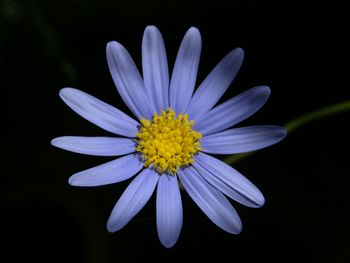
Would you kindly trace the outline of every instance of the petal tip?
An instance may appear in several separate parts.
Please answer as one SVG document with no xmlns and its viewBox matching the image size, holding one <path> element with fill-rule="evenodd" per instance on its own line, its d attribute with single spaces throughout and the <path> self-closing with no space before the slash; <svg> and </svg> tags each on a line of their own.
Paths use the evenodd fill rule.
<svg viewBox="0 0 350 263">
<path fill-rule="evenodd" d="M 113 233 L 117 231 L 116 229 L 115 231 L 115 228 L 108 220 L 107 224 L 106 229 L 107 227 L 107 231 L 110 233 Z"/>
<path fill-rule="evenodd" d="M 172 248 L 176 243 L 176 241 L 162 240 L 160 239 L 161 244 L 168 249 Z"/>
<path fill-rule="evenodd" d="M 275 144 L 283 140 L 287 135 L 287 131 L 284 127 L 276 126 L 271 126 L 272 128 L 271 130 L 272 132 L 275 136 L 275 140 L 273 144 Z"/>
<path fill-rule="evenodd" d="M 117 51 L 123 49 L 123 50 L 125 49 L 124 46 L 119 43 L 120 42 L 115 41 L 111 41 L 107 43 L 106 48 L 107 53 L 113 51 L 111 50 Z"/>
<path fill-rule="evenodd" d="M 283 138 L 287 136 L 288 133 L 286 129 L 285 128 L 281 128 L 283 134 Z"/>
<path fill-rule="evenodd" d="M 85 180 L 82 179 L 80 175 L 80 173 L 77 173 L 73 175 L 68 179 L 68 184 L 72 186 L 80 187 L 93 186 L 91 185 L 90 184 L 86 182 L 84 183 Z"/>
<path fill-rule="evenodd" d="M 120 217 L 115 214 L 113 210 L 107 222 L 107 230 L 109 233 L 113 233 L 118 231 L 124 227 L 127 223 L 123 223 L 120 221 Z"/>
<path fill-rule="evenodd" d="M 146 33 L 151 32 L 159 32 L 158 28 L 156 26 L 152 25 L 147 25 L 149 26 L 146 26 L 145 31 L 145 33 L 148 32 Z"/>
<path fill-rule="evenodd" d="M 186 35 L 191 35 L 191 36 L 193 35 L 197 37 L 200 37 L 200 33 L 199 29 L 193 26 L 191 27 L 187 30 Z"/>
<path fill-rule="evenodd" d="M 69 144 L 71 136 L 59 136 L 61 137 L 57 137 L 51 140 L 51 145 L 56 147 L 64 149 L 64 147 L 67 143 L 68 142 Z"/>
<path fill-rule="evenodd" d="M 240 234 L 243 228 L 243 225 L 241 219 L 239 217 L 235 219 L 238 221 L 232 222 L 231 223 L 230 229 L 227 229 L 226 231 L 232 234 L 236 234 L 234 235 Z"/>
<path fill-rule="evenodd" d="M 108 47 L 106 48 L 108 48 L 118 43 L 115 41 L 109 41 L 106 46 Z"/>
<path fill-rule="evenodd" d="M 261 90 L 270 94 L 271 92 L 271 90 L 269 86 L 265 85 L 261 86 L 260 87 Z"/>
<path fill-rule="evenodd" d="M 79 90 L 74 88 L 68 87 L 64 87 L 66 88 L 62 88 L 59 92 L 59 97 L 66 103 L 68 103 L 69 100 L 73 98 L 80 93 L 83 93 Z"/>
<path fill-rule="evenodd" d="M 286 129 L 282 127 L 280 127 L 279 132 L 279 136 L 280 134 L 278 142 L 283 140 L 287 135 L 288 134 Z"/>
<path fill-rule="evenodd" d="M 244 52 L 243 48 L 239 47 L 237 48 L 235 48 L 234 51 L 237 55 L 242 56 L 244 56 Z"/>
<path fill-rule="evenodd" d="M 68 94 L 73 92 L 77 90 L 76 89 L 69 87 L 64 87 L 66 88 L 62 88 L 59 92 L 59 96 L 62 98 L 67 96 Z"/>
<path fill-rule="evenodd" d="M 241 65 L 242 65 L 244 58 L 244 50 L 241 48 L 239 47 L 234 49 L 229 53 L 228 57 L 230 58 L 231 62 L 238 66 L 238 70 Z"/>
<path fill-rule="evenodd" d="M 64 139 L 68 137 L 69 136 L 60 136 L 62 137 L 53 138 L 50 142 L 51 145 L 55 147 L 63 149 L 62 147 L 64 142 Z"/>
<path fill-rule="evenodd" d="M 269 97 L 271 93 L 271 91 L 270 87 L 266 85 L 261 85 L 263 86 L 257 86 L 255 91 L 256 91 L 255 95 L 260 96 L 262 97 L 260 98 L 265 98 L 264 101 L 266 102 Z"/>
<path fill-rule="evenodd" d="M 59 137 L 57 138 L 55 138 L 50 141 L 50 144 L 53 146 L 58 147 L 60 139 L 59 141 Z"/>
<path fill-rule="evenodd" d="M 260 192 L 258 196 L 257 196 L 255 201 L 256 205 L 256 208 L 261 208 L 265 203 L 265 199 L 262 193 Z"/>
<path fill-rule="evenodd" d="M 240 225 L 239 225 L 235 234 L 240 234 L 242 232 L 243 226 L 241 222 Z"/>
<path fill-rule="evenodd" d="M 68 184 L 72 186 L 80 186 L 76 184 L 76 180 L 77 181 L 74 175 L 72 175 L 68 180 Z"/>
<path fill-rule="evenodd" d="M 188 30 L 188 32 L 199 32 L 199 29 L 197 27 L 193 26 L 191 26 Z"/>
</svg>

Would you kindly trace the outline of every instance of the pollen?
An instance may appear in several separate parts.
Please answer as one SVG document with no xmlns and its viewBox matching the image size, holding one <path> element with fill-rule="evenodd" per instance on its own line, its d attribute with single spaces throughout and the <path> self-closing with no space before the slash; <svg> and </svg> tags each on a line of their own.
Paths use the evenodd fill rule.
<svg viewBox="0 0 350 263">
<path fill-rule="evenodd" d="M 137 144 L 136 150 L 142 154 L 145 167 L 153 166 L 159 173 L 168 172 L 173 176 L 181 166 L 187 166 L 193 162 L 194 162 L 193 155 L 202 149 L 200 146 L 201 133 L 192 129 L 194 122 L 193 120 L 189 121 L 187 114 L 178 114 L 176 117 L 176 113 L 169 107 L 167 111 L 162 111 L 159 116 L 156 112 L 153 116 L 152 120 L 140 119 L 141 125 L 139 132 L 135 134 L 137 138 L 136 140 Z"/>
</svg>

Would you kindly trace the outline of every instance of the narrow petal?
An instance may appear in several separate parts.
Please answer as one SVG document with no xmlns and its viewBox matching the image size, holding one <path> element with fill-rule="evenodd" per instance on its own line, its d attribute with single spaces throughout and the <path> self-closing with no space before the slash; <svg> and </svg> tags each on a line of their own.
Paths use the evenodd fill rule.
<svg viewBox="0 0 350 263">
<path fill-rule="evenodd" d="M 109 105 L 86 93 L 76 89 L 72 88 L 62 88 L 59 94 L 63 101 L 72 109 L 81 116 L 87 120 L 102 128 L 103 129 L 116 134 L 121 135 L 128 137 L 135 137 L 135 133 L 138 131 L 138 127 L 139 123 L 124 113 L 117 109 Z"/>
<path fill-rule="evenodd" d="M 51 143 L 53 146 L 70 151 L 83 154 L 99 156 L 115 156 L 122 155 L 130 153 L 135 152 L 135 143 L 132 139 L 126 138 L 95 137 L 75 136 L 62 136 L 64 137 L 59 137 L 52 140 Z"/>
<path fill-rule="evenodd" d="M 128 179 L 140 171 L 143 167 L 143 163 L 138 154 L 131 154 L 117 159 L 72 175 L 69 179 L 69 184 L 73 186 L 98 186 L 111 184 L 119 182 Z"/>
<path fill-rule="evenodd" d="M 157 188 L 157 197 L 156 202 L 157 216 L 156 214 L 158 235 L 161 242 L 165 247 L 170 248 L 175 244 L 178 239 L 182 226 L 183 218 L 181 197 L 178 183 L 177 176 L 171 176 L 163 174 L 160 178 Z"/>
<path fill-rule="evenodd" d="M 196 91 L 193 96 L 188 107 L 187 112 L 191 119 L 199 119 L 202 115 L 206 113 L 216 104 L 233 81 L 239 70 L 243 61 L 244 55 L 243 49 L 239 48 L 236 48 L 225 56 L 215 68 L 211 72 L 201 84 Z"/>
<path fill-rule="evenodd" d="M 248 90 L 245 92 L 217 106 L 204 115 L 199 120 L 195 120 L 194 129 L 200 131 L 203 135 L 207 135 L 222 131 L 246 119 L 252 115 L 257 111 L 264 105 L 268 98 L 270 94 L 270 89 L 266 86 L 260 86 Z"/>
<path fill-rule="evenodd" d="M 107 228 L 109 232 L 114 232 L 119 230 L 125 226 L 144 206 L 147 202 L 153 193 L 158 181 L 159 176 L 155 170 L 151 169 L 144 169 L 129 185 L 124 192 L 116 204 L 112 211 L 107 224 Z"/>
<path fill-rule="evenodd" d="M 169 104 L 168 100 L 169 78 L 168 66 L 165 48 L 162 36 L 158 29 L 154 26 L 148 26 L 145 30 L 143 37 L 142 46 L 142 63 L 144 83 L 148 97 L 151 101 L 155 107 L 155 110 L 159 113 L 163 110 L 167 110 Z"/>
<path fill-rule="evenodd" d="M 236 201 L 240 203 L 249 207 L 261 207 L 265 201 L 264 197 L 257 187 L 241 174 L 237 171 L 225 163 L 215 158 L 203 153 L 198 153 L 195 157 L 195 162 L 192 164 L 195 168 L 202 176 L 209 183 L 214 187 Z"/>
<path fill-rule="evenodd" d="M 106 52 L 107 56 L 107 60 L 110 72 L 120 95 L 125 103 L 138 119 L 144 118 L 148 119 L 153 115 L 154 111 L 154 106 L 148 99 L 145 89 L 144 84 L 139 72 L 127 50 L 120 44 L 118 42 L 112 41 L 107 44 Z"/>
<path fill-rule="evenodd" d="M 196 81 L 199 61 L 200 60 L 201 46 L 201 38 L 200 33 L 197 28 L 191 27 L 186 33 L 179 49 L 175 63 L 170 84 L 170 105 L 173 110 L 177 113 L 185 112 L 186 110 L 192 95 Z"/>
<path fill-rule="evenodd" d="M 192 166 L 191 166 L 179 171 L 178 175 L 186 191 L 200 208 L 209 218 L 214 223 L 221 228 L 226 231 L 233 234 L 238 234 L 242 228 L 242 224 L 240 219 L 237 213 L 230 203 L 222 193 L 213 187 L 204 180 Z"/>
<path fill-rule="evenodd" d="M 204 152 L 216 154 L 233 154 L 247 152 L 261 149 L 272 145 L 282 140 L 286 136 L 286 132 L 284 128 L 277 126 L 261 125 L 263 126 L 254 126 L 239 128 L 231 129 L 226 131 L 203 137 L 201 140 L 201 145 L 203 153 Z"/>
</svg>

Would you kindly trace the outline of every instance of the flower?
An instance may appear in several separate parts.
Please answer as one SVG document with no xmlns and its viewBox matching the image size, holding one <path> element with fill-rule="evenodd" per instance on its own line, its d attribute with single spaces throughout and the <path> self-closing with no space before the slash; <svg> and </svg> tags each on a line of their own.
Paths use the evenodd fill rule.
<svg viewBox="0 0 350 263">
<path fill-rule="evenodd" d="M 139 121 L 135 120 L 119 110 L 82 91 L 72 88 L 63 88 L 59 93 L 64 102 L 77 113 L 89 121 L 105 130 L 124 137 L 93 137 L 65 136 L 52 139 L 52 145 L 70 151 L 83 154 L 102 156 L 124 156 L 117 159 L 72 175 L 69 179 L 69 184 L 76 186 L 95 186 L 111 184 L 126 180 L 137 174 L 121 196 L 112 211 L 107 224 L 108 231 L 114 232 L 125 226 L 145 205 L 157 186 L 156 207 L 156 220 L 158 235 L 161 243 L 166 247 L 172 247 L 178 239 L 182 226 L 183 216 L 179 180 L 189 195 L 200 208 L 217 226 L 230 233 L 237 234 L 242 230 L 242 223 L 237 213 L 225 195 L 240 203 L 249 207 L 260 207 L 266 202 L 261 192 L 247 179 L 237 171 L 223 162 L 207 154 L 233 154 L 257 150 L 275 144 L 284 138 L 286 133 L 283 128 L 276 126 L 253 126 L 228 129 L 252 115 L 262 107 L 269 97 L 270 89 L 266 86 L 255 87 L 219 105 L 215 106 L 235 77 L 242 63 L 244 54 L 242 48 L 237 48 L 226 55 L 204 80 L 194 92 L 201 49 L 201 37 L 198 29 L 192 27 L 186 33 L 179 49 L 170 82 L 166 53 L 162 37 L 156 26 L 147 26 L 142 39 L 142 78 L 127 50 L 117 42 L 108 42 L 106 51 L 109 69 L 120 96 Z"/>
</svg>

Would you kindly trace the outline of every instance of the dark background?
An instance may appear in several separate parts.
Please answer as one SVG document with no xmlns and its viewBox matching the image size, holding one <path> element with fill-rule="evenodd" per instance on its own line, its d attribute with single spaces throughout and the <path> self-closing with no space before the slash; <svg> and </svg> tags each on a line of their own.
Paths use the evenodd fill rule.
<svg viewBox="0 0 350 263">
<path fill-rule="evenodd" d="M 20 262 L 32 260 L 37 262 L 155 262 L 159 260 L 165 262 L 194 260 L 200 262 L 207 260 L 217 262 L 350 262 L 349 189 L 349 112 L 308 125 L 291 134 L 281 143 L 239 162 L 234 166 L 260 188 L 266 197 L 266 205 L 260 209 L 252 209 L 234 204 L 242 219 L 244 227 L 240 236 L 227 234 L 212 224 L 187 195 L 183 192 L 184 224 L 178 243 L 170 251 L 161 246 L 156 233 L 154 197 L 138 215 L 122 230 L 113 234 L 107 232 L 106 223 L 111 210 L 130 180 L 118 184 L 94 188 L 72 188 L 66 183 L 71 174 L 108 161 L 113 158 L 84 156 L 63 151 L 50 146 L 50 139 L 64 135 L 108 136 L 109 134 L 84 120 L 68 108 L 57 96 L 61 87 L 70 86 L 81 89 L 129 113 L 116 91 L 108 70 L 105 55 L 105 46 L 108 41 L 117 40 L 126 47 L 140 69 L 141 61 L 141 41 L 144 28 L 150 24 L 156 25 L 163 34 L 171 70 L 180 43 L 185 32 L 191 26 L 197 26 L 202 33 L 203 46 L 198 78 L 198 84 L 225 54 L 235 47 L 242 47 L 246 54 L 242 69 L 226 95 L 226 99 L 256 85 L 270 85 L 272 94 L 266 106 L 257 114 L 242 124 L 273 124 L 282 125 L 303 114 L 330 104 L 349 99 L 349 28 L 348 10 L 334 2 L 283 3 L 240 1 L 112 1 L 54 0 L 44 1 L 34 0 L 30 1 L 0 0 L 0 70 L 1 82 L 2 162 L 0 198 L 1 210 L 0 222 L 1 262 Z"/>
</svg>

